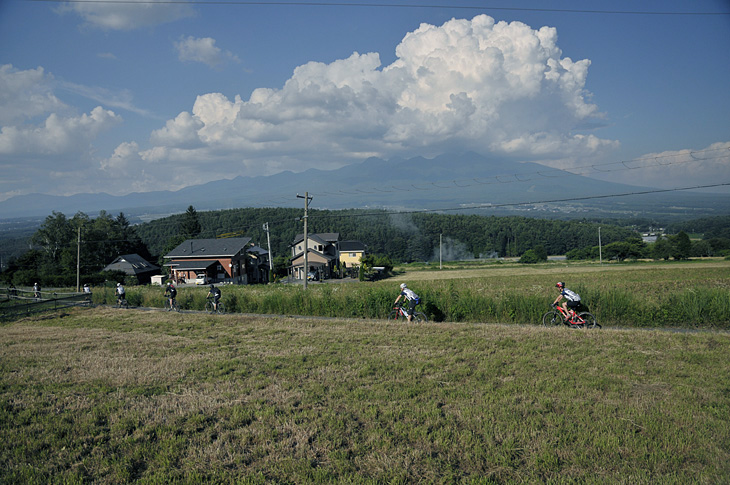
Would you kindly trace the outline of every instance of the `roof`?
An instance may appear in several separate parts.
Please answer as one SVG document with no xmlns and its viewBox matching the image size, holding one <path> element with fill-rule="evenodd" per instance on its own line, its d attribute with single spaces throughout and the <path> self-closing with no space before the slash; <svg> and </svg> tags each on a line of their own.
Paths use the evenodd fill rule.
<svg viewBox="0 0 730 485">
<path fill-rule="evenodd" d="M 136 275 L 151 272 L 159 271 L 159 266 L 150 263 L 137 254 L 127 254 L 118 256 L 115 260 L 104 268 L 104 271 L 121 271 L 130 275 Z"/>
<path fill-rule="evenodd" d="M 307 238 L 325 244 L 333 244 L 337 242 L 339 238 L 339 233 L 309 233 Z M 295 237 L 292 245 L 298 244 L 297 243 L 304 240 L 304 236 L 302 232 Z"/>
<path fill-rule="evenodd" d="M 334 256 L 322 253 L 312 249 L 309 249 L 307 253 L 308 258 L 313 256 L 318 257 L 327 262 L 330 262 L 336 259 Z M 298 265 L 294 263 L 294 262 L 300 259 L 303 261 L 304 252 L 302 251 L 297 254 L 297 255 L 290 259 L 290 264 L 291 262 L 294 266 Z M 311 260 L 308 260 L 308 263 L 315 264 L 315 262 Z"/>
<path fill-rule="evenodd" d="M 176 270 L 185 271 L 207 270 L 211 265 L 219 263 L 217 260 L 190 260 L 188 261 L 178 261 L 166 263 L 165 266 L 170 266 Z"/>
<path fill-rule="evenodd" d="M 346 252 L 353 251 L 364 251 L 368 248 L 365 244 L 359 241 L 340 241 L 338 244 L 340 251 Z"/>
<path fill-rule="evenodd" d="M 205 257 L 209 258 L 216 257 L 230 257 L 235 255 L 242 251 L 251 241 L 251 237 L 239 237 L 235 238 L 188 239 L 166 254 L 164 258 L 173 258 L 177 259 L 184 258 L 198 258 Z"/>
</svg>

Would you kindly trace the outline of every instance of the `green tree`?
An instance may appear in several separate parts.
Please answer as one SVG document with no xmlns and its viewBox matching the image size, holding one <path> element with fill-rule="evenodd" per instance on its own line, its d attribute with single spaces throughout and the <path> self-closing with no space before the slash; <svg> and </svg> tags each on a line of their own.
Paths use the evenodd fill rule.
<svg viewBox="0 0 730 485">
<path fill-rule="evenodd" d="M 42 247 L 43 251 L 47 254 L 51 261 L 58 261 L 62 249 L 69 246 L 73 239 L 74 234 L 73 229 L 65 215 L 59 212 L 53 211 L 51 215 L 47 216 L 44 222 L 41 226 L 31 238 L 31 242 Z"/>
<path fill-rule="evenodd" d="M 196 209 L 190 204 L 184 215 L 179 227 L 179 234 L 187 238 L 195 238 L 201 233 L 202 229 Z"/>
<path fill-rule="evenodd" d="M 673 250 L 673 246 L 671 242 L 666 238 L 659 235 L 656 240 L 652 246 L 650 252 L 652 258 L 656 260 L 667 260 L 671 257 Z"/>
<path fill-rule="evenodd" d="M 689 259 L 690 255 L 691 255 L 692 245 L 691 241 L 689 237 L 684 231 L 681 231 L 673 238 L 674 242 L 674 250 L 672 256 L 675 260 L 682 260 Z"/>
</svg>

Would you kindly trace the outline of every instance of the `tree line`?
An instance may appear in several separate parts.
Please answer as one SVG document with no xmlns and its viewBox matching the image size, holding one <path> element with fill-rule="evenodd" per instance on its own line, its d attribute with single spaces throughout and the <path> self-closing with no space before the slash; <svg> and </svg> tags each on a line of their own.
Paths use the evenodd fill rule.
<svg viewBox="0 0 730 485">
<path fill-rule="evenodd" d="M 366 244 L 368 254 L 394 262 L 435 261 L 446 254 L 445 259 L 476 259 L 494 257 L 519 257 L 525 263 L 542 261 L 550 254 L 564 254 L 571 259 L 628 259 L 636 258 L 677 259 L 700 256 L 724 255 L 730 253 L 730 217 L 707 218 L 695 224 L 711 237 L 692 241 L 684 230 L 675 235 L 660 238 L 653 244 L 645 244 L 634 228 L 591 221 L 536 219 L 519 216 L 493 216 L 432 213 L 394 213 L 382 210 L 309 210 L 307 230 L 311 233 L 338 233 L 340 240 L 355 240 Z M 121 254 L 136 253 L 149 261 L 163 266 L 163 255 L 188 238 L 251 237 L 254 243 L 273 253 L 276 271 L 285 274 L 291 255 L 291 245 L 295 238 L 303 233 L 303 209 L 285 208 L 248 208 L 198 212 L 191 205 L 186 212 L 132 226 L 122 212 L 116 218 L 103 211 L 94 219 L 80 212 L 70 218 L 61 213 L 52 212 L 30 239 L 31 249 L 11 262 L 8 268 L 0 274 L 0 281 L 6 284 L 29 285 L 38 280 L 43 286 L 74 286 L 78 266 L 83 282 L 96 283 L 123 277 L 101 273 L 102 269 Z M 269 227 L 268 240 L 264 225 Z"/>
</svg>

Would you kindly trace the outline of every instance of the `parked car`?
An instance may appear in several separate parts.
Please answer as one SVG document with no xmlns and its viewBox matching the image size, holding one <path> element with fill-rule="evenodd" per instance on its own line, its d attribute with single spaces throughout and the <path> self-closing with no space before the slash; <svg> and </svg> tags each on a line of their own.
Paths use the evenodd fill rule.
<svg viewBox="0 0 730 485">
<path fill-rule="evenodd" d="M 204 285 L 208 283 L 208 279 L 207 279 L 206 275 L 202 274 L 201 275 L 197 275 L 195 282 L 196 285 Z"/>
</svg>

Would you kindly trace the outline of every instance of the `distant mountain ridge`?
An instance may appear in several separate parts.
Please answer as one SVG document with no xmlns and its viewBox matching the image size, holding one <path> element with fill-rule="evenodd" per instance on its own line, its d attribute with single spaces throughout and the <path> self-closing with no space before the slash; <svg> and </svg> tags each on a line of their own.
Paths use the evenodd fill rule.
<svg viewBox="0 0 730 485">
<path fill-rule="evenodd" d="M 307 192 L 314 197 L 313 207 L 331 209 L 358 208 L 377 208 L 419 210 L 455 209 L 489 205 L 516 210 L 528 210 L 520 204 L 554 200 L 575 199 L 561 205 L 624 214 L 673 210 L 690 214 L 697 217 L 727 213 L 730 209 L 730 195 L 682 192 L 599 199 L 588 199 L 596 196 L 622 194 L 648 190 L 642 187 L 606 182 L 562 172 L 536 163 L 495 160 L 473 153 L 445 154 L 432 159 L 420 157 L 387 160 L 372 158 L 331 171 L 311 169 L 298 173 L 288 171 L 269 176 L 242 176 L 188 187 L 175 191 L 140 192 L 117 196 L 102 193 L 65 196 L 34 194 L 13 197 L 0 203 L 0 218 L 37 217 L 56 211 L 71 215 L 80 211 L 93 215 L 102 210 L 113 213 L 122 211 L 129 215 L 179 213 L 192 204 L 198 210 L 213 210 L 243 207 L 293 207 L 302 204 L 295 196 Z"/>
</svg>

